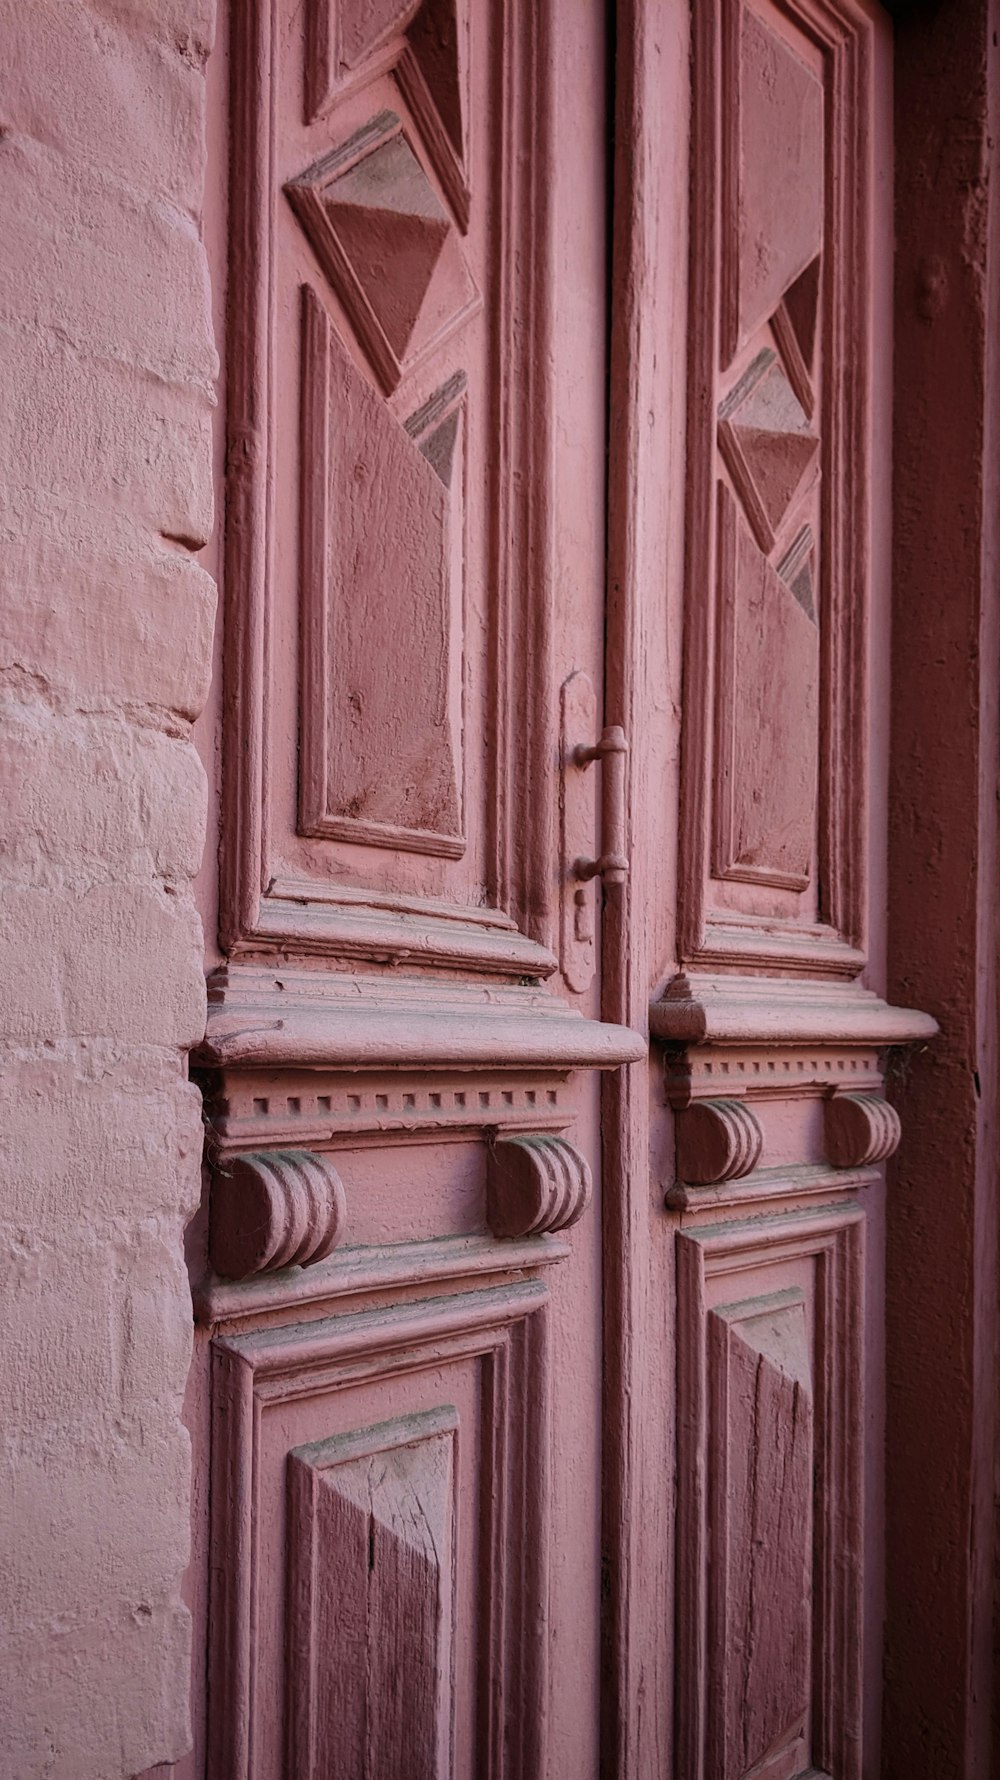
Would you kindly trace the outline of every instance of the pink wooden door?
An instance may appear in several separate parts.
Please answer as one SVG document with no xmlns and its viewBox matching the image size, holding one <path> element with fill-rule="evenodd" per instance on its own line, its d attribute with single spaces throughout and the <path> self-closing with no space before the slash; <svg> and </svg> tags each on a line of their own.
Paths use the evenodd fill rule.
<svg viewBox="0 0 1000 1780">
<path fill-rule="evenodd" d="M 200 1349 L 191 1399 L 203 1503 L 194 1605 L 208 1659 L 196 1686 L 196 1749 L 187 1771 L 220 1780 L 517 1780 L 597 1773 L 600 1711 L 601 1483 L 600 1071 L 645 1054 L 644 1039 L 600 1018 L 599 937 L 602 875 L 622 893 L 623 738 L 602 736 L 606 462 L 607 70 L 603 10 L 557 0 L 240 0 L 213 64 L 228 161 L 226 216 L 218 219 L 226 370 L 223 658 L 216 705 L 220 768 L 218 910 L 202 1075 L 213 1136 L 204 1250 L 194 1259 Z"/>
<path fill-rule="evenodd" d="M 557 0 L 248 0 L 233 6 L 213 65 L 228 196 L 214 211 L 226 377 L 222 661 L 209 751 L 219 759 L 219 890 L 207 885 L 211 1016 L 200 1065 L 211 1127 L 206 1221 L 192 1248 L 199 1341 L 189 1406 L 197 1458 L 195 1747 L 184 1780 L 531 1780 L 603 1775 L 640 1780 L 856 1780 L 876 1772 L 879 1703 L 882 1167 L 900 1133 L 883 1094 L 884 1051 L 931 1028 L 883 1000 L 888 540 L 890 33 L 866 0 L 620 0 L 612 45 L 602 7 Z"/>
<path fill-rule="evenodd" d="M 884 1163 L 899 1142 L 899 1120 L 883 1095 L 887 1048 L 931 1035 L 934 1022 L 884 1002 L 892 322 L 891 33 L 882 9 L 866 0 L 714 0 L 636 4 L 618 9 L 606 714 L 633 738 L 627 792 L 632 863 L 628 895 L 605 910 L 604 1017 L 650 1031 L 649 1067 L 620 1070 L 606 1085 L 604 1132 L 605 1408 L 605 1773 L 703 1780 L 859 1779 L 880 1773 Z"/>
</svg>

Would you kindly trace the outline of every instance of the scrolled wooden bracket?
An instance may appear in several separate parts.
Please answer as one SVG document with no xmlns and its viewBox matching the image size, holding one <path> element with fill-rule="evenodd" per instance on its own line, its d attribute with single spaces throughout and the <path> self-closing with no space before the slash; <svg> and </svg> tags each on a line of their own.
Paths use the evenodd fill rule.
<svg viewBox="0 0 1000 1780">
<path fill-rule="evenodd" d="M 677 1173 L 680 1179 L 695 1185 L 717 1184 L 749 1174 L 759 1161 L 763 1140 L 760 1124 L 751 1109 L 742 1101 L 733 1099 L 700 1100 L 676 1114 Z"/>
<path fill-rule="evenodd" d="M 342 1241 L 346 1225 L 346 1200 L 341 1178 L 329 1158 L 303 1149 L 237 1154 L 224 1159 L 213 1178 L 210 1201 L 209 1250 L 212 1267 L 220 1277 L 234 1279 L 296 1265 L 305 1266 L 323 1259 Z"/>
<path fill-rule="evenodd" d="M 588 1208 L 592 1194 L 591 1170 L 585 1158 L 564 1138 L 547 1135 L 527 1135 L 500 1139 L 490 1145 L 487 1176 L 487 1214 L 493 1236 L 508 1238 L 555 1232 L 574 1225 Z"/>
<path fill-rule="evenodd" d="M 898 1147 L 901 1131 L 899 1115 L 887 1101 L 874 1094 L 839 1092 L 827 1098 L 825 1104 L 825 1142 L 828 1160 L 836 1168 L 862 1167 L 879 1163 L 889 1158 Z"/>
</svg>

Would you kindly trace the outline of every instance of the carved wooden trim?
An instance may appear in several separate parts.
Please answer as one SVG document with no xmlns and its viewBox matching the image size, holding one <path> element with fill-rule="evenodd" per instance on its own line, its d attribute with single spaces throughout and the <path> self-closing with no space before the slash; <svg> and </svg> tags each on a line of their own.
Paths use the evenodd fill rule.
<svg viewBox="0 0 1000 1780">
<path fill-rule="evenodd" d="M 733 1656 L 736 1641 L 754 1632 L 772 1642 L 770 1671 L 797 1695 L 784 1723 L 775 1723 L 788 1765 L 774 1772 L 817 1772 L 857 1780 L 861 1773 L 863 1480 L 863 1219 L 855 1206 L 685 1230 L 678 1237 L 678 1614 L 675 1760 L 681 1773 L 717 1780 L 745 1771 L 767 1752 L 767 1658 L 749 1672 L 759 1697 L 753 1702 L 728 1697 L 741 1671 Z M 769 1533 L 766 1546 L 782 1572 L 755 1602 L 740 1595 L 737 1552 L 760 1533 L 751 1520 L 756 1493 L 773 1494 L 764 1472 L 783 1462 L 782 1491 L 796 1475 L 798 1525 L 787 1521 L 777 1541 Z M 756 1389 L 739 1378 L 740 1329 L 755 1322 L 777 1329 L 777 1357 L 765 1364 L 774 1386 L 764 1394 L 759 1363 Z M 759 1446 L 729 1423 L 749 1411 L 758 1419 Z M 763 1749 L 732 1746 L 748 1725 L 764 1736 Z M 788 1338 L 808 1343 L 805 1375 Z M 790 1565 L 796 1551 L 807 1572 L 797 1581 Z M 733 1466 L 747 1469 L 747 1478 L 729 1477 Z M 812 1426 L 804 1453 L 795 1445 Z"/>
<path fill-rule="evenodd" d="M 326 885 L 279 877 L 273 881 L 262 916 L 261 934 L 280 950 L 284 945 L 306 954 L 325 954 L 332 926 L 337 932 L 337 955 L 347 962 L 372 959 L 395 966 L 410 962 L 455 970 L 463 968 L 490 975 L 548 977 L 558 968 L 554 953 L 524 935 L 500 908 L 473 908 L 402 895 L 359 892 L 350 886 Z"/>
<path fill-rule="evenodd" d="M 691 981 L 683 977 L 649 1009 L 652 1034 L 663 1043 L 664 1099 L 676 1112 L 677 1180 L 665 1183 L 665 1203 L 674 1210 L 745 1206 L 783 1199 L 839 1196 L 876 1181 L 878 1165 L 894 1152 L 899 1134 L 899 1119 L 884 1098 L 884 1053 L 889 1046 L 930 1038 L 937 1029 L 933 1019 L 913 1010 L 890 1007 L 877 997 L 854 988 L 807 994 L 804 985 L 768 981 Z M 802 1151 L 779 1167 L 757 1168 L 762 1151 L 756 1150 L 748 1179 L 738 1134 L 750 1119 L 767 1131 L 772 1109 L 797 1117 Z M 821 1147 L 815 1116 L 807 1120 L 795 1107 L 803 1101 L 821 1101 L 826 1143 Z"/>
<path fill-rule="evenodd" d="M 211 1190 L 209 1247 L 212 1266 L 223 1278 L 238 1279 L 295 1265 L 305 1266 L 325 1259 L 343 1239 L 346 1227 L 346 1200 L 340 1176 L 330 1159 L 302 1149 L 231 1155 L 214 1171 Z"/>
<path fill-rule="evenodd" d="M 746 1104 L 736 1099 L 700 1100 L 676 1115 L 677 1168 L 680 1179 L 698 1185 L 709 1185 L 732 1180 L 750 1173 L 759 1161 L 763 1143 L 763 1133 L 756 1117 Z"/>
<path fill-rule="evenodd" d="M 548 851 L 556 825 L 554 776 L 546 769 L 558 750 L 553 634 L 554 418 L 557 408 L 553 379 L 554 277 L 553 271 L 554 55 L 550 1 L 500 0 L 497 19 L 498 42 L 496 103 L 502 115 L 504 138 L 494 197 L 505 220 L 499 262 L 508 268 L 499 292 L 495 364 L 509 363 L 498 420 L 493 573 L 499 590 L 489 721 L 496 757 L 488 881 L 496 886 L 495 902 L 512 912 L 535 940 L 555 951 L 558 910 Z M 526 768 L 542 761 L 547 767 L 532 778 Z M 519 265 L 527 270 L 519 285 L 511 274 Z M 514 692 L 523 683 L 520 702 Z"/>
<path fill-rule="evenodd" d="M 274 1070 L 239 1067 L 203 1078 L 214 1149 L 222 1155 L 248 1150 L 324 1147 L 346 1139 L 352 1146 L 401 1140 L 437 1144 L 478 1134 L 565 1130 L 577 1114 L 567 1072 L 476 1069 L 474 1074 L 454 1070 L 422 1071 L 399 1066 L 390 1073 L 309 1068 Z"/>
<path fill-rule="evenodd" d="M 592 1195 L 591 1171 L 585 1158 L 566 1139 L 547 1135 L 504 1137 L 490 1146 L 487 1179 L 488 1222 L 494 1235 L 505 1239 L 565 1230 L 577 1222 L 589 1206 Z"/>
<path fill-rule="evenodd" d="M 447 542 L 453 528 L 461 536 L 462 473 L 448 479 L 455 485 L 447 487 L 440 471 L 428 461 L 419 426 L 433 430 L 425 409 L 437 408 L 439 421 L 445 418 L 444 388 L 404 428 L 385 423 L 378 397 L 369 391 L 338 344 L 327 307 L 310 286 L 302 287 L 302 573 L 299 825 L 302 834 L 451 859 L 461 859 L 466 847 L 461 818 L 464 801 L 464 756 L 460 735 L 452 736 L 453 831 L 349 815 L 329 807 L 330 700 L 337 673 L 337 653 L 331 633 L 331 597 L 327 582 L 332 539 L 347 527 L 342 510 L 331 511 L 330 462 L 338 447 L 336 430 L 356 404 L 384 425 L 390 455 L 363 466 L 370 478 L 397 484 L 405 473 L 415 508 L 424 512 L 442 552 L 437 568 L 445 583 L 452 617 L 450 649 L 460 661 L 464 651 L 464 591 L 451 587 Z M 323 196 L 306 183 L 296 186 L 305 216 L 327 220 Z M 466 377 L 461 372 L 450 380 L 452 414 L 459 418 Z M 446 710 L 438 713 L 440 732 L 448 731 Z M 353 495 L 347 502 L 348 514 L 357 510 Z M 363 534 L 367 521 L 359 517 L 358 530 Z M 329 231 L 331 254 L 337 237 Z"/>
<path fill-rule="evenodd" d="M 740 551 L 736 505 L 730 490 L 720 483 L 717 519 L 717 549 L 719 564 L 720 595 L 716 646 L 717 704 L 715 727 L 718 775 L 712 796 L 713 810 L 710 860 L 713 876 L 720 881 L 754 884 L 790 891 L 804 891 L 810 882 L 807 871 L 783 870 L 771 864 L 747 864 L 738 858 L 735 794 L 742 739 L 734 717 L 740 664 L 733 597 Z M 737 489 L 743 489 L 737 459 L 740 447 L 735 443 L 727 461 Z M 766 552 L 774 546 L 775 536 L 758 528 L 758 542 Z M 720 424 L 720 446 L 724 446 L 732 430 Z M 748 492 L 743 504 L 749 517 L 753 507 Z M 811 799 L 815 803 L 815 765 L 813 761 Z M 728 583 L 730 597 L 722 597 L 723 583 Z M 752 488 L 752 479 L 747 471 L 743 480 Z M 794 691 L 801 697 L 805 689 L 801 684 Z M 761 516 L 760 528 L 767 525 L 766 517 Z M 807 739 L 798 753 L 808 748 Z"/>
<path fill-rule="evenodd" d="M 386 395 L 397 387 L 404 370 L 416 361 L 399 358 L 332 225 L 324 198 L 332 182 L 366 158 L 394 141 L 407 144 L 406 132 L 399 115 L 386 110 L 366 124 L 350 139 L 286 185 L 285 192 L 310 237 L 321 265 L 344 305 Z M 421 346 L 421 357 L 433 350 L 481 305 L 481 298 L 469 276 L 466 303 L 451 314 L 442 328 Z M 428 202 L 436 203 L 430 183 L 425 181 Z"/>
<path fill-rule="evenodd" d="M 900 1139 L 901 1127 L 899 1115 L 894 1107 L 878 1095 L 840 1092 L 829 1097 L 825 1104 L 825 1138 L 827 1154 L 834 1168 L 858 1168 L 883 1162 L 896 1152 Z"/>
<path fill-rule="evenodd" d="M 285 1415 L 312 1398 L 334 1431 L 350 1432 L 351 1389 L 364 1381 L 368 1405 L 375 1389 L 383 1392 L 390 1417 L 409 1381 L 432 1373 L 443 1409 L 464 1368 L 475 1367 L 479 1428 L 460 1426 L 458 1439 L 481 1444 L 478 1501 L 466 1497 L 467 1511 L 478 1518 L 481 1602 L 478 1623 L 475 1772 L 486 1780 L 532 1780 L 545 1770 L 547 1616 L 546 1612 L 549 1376 L 546 1287 L 536 1279 L 214 1340 L 213 1391 L 216 1435 L 213 1456 L 211 1603 L 208 1762 L 214 1780 L 257 1780 L 261 1704 L 256 1666 L 282 1633 L 272 1624 L 270 1641 L 261 1639 L 260 1543 L 265 1525 L 256 1507 L 270 1435 L 280 1457 Z M 333 1624 L 324 1635 L 324 1665 L 344 1665 L 348 1684 L 358 1656 Z"/>
</svg>

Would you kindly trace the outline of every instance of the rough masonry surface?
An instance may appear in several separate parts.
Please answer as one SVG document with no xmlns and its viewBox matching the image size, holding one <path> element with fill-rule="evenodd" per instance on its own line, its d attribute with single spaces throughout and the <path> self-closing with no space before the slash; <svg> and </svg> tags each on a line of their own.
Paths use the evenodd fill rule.
<svg viewBox="0 0 1000 1780">
<path fill-rule="evenodd" d="M 120 1780 L 178 1756 L 188 1743 L 189 1621 L 179 1593 L 189 1545 L 190 1444 L 180 1416 L 192 1333 L 182 1229 L 197 1202 L 201 1145 L 199 1099 L 187 1081 L 186 1052 L 204 1030 L 203 946 L 190 888 L 204 841 L 205 790 L 190 728 L 207 694 L 216 588 L 195 557 L 212 527 L 211 412 L 217 366 L 199 218 L 204 170 L 204 66 L 214 27 L 209 0 L 0 0 L 0 157 L 6 231 L 0 270 L 0 1092 L 0 1266 L 7 1309 L 0 1381 L 0 1772 L 5 1780 Z"/>
</svg>

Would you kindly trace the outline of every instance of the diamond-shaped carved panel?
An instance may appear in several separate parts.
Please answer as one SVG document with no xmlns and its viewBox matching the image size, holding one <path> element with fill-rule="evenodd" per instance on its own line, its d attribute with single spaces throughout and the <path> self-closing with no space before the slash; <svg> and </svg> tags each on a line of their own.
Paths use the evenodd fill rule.
<svg viewBox="0 0 1000 1780">
<path fill-rule="evenodd" d="M 467 112 L 467 58 L 456 0 L 311 0 L 305 66 L 306 119 L 312 120 L 331 109 L 339 91 L 378 65 L 391 66 L 464 232 L 468 227 L 469 194 L 465 179 L 465 123 Z"/>
<path fill-rule="evenodd" d="M 479 304 L 478 292 L 466 265 L 457 232 L 394 113 L 384 112 L 337 150 L 286 186 L 286 191 L 324 271 L 344 307 L 383 390 L 390 394 L 410 364 L 453 331 Z"/>
<path fill-rule="evenodd" d="M 772 550 L 779 528 L 809 470 L 814 466 L 819 450 L 819 439 L 777 355 L 770 348 L 761 351 L 720 408 L 720 447 L 758 543 L 766 554 Z"/>
</svg>

